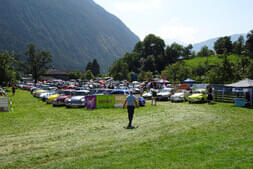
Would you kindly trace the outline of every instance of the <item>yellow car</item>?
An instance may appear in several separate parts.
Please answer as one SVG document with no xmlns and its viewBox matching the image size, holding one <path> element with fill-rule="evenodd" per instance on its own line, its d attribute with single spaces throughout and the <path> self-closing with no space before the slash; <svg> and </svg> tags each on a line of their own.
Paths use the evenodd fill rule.
<svg viewBox="0 0 253 169">
<path fill-rule="evenodd" d="M 44 90 L 40 89 L 42 90 L 36 90 L 32 93 L 35 98 L 39 93 L 43 93 L 48 91 Z"/>
<path fill-rule="evenodd" d="M 59 93 L 55 93 L 57 94 L 54 94 L 48 97 L 46 101 L 48 105 L 49 104 L 52 104 L 54 102 L 52 101 L 56 99 L 62 94 Z"/>
<path fill-rule="evenodd" d="M 0 97 L 6 97 L 6 96 L 4 92 L 0 92 Z"/>
<path fill-rule="evenodd" d="M 207 102 L 207 93 L 206 89 L 198 89 L 194 91 L 193 94 L 188 97 L 188 99 L 189 103 L 200 102 L 202 103 Z"/>
</svg>

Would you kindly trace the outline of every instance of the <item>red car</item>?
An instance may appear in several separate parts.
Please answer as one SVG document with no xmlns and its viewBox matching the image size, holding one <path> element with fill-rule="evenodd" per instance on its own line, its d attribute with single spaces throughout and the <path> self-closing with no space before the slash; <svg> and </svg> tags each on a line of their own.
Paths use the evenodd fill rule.
<svg viewBox="0 0 253 169">
<path fill-rule="evenodd" d="M 64 94 L 59 96 L 57 99 L 53 100 L 53 106 L 64 106 L 65 104 L 65 99 L 70 98 L 73 92 L 74 91 L 76 90 L 64 90 L 63 92 Z"/>
<path fill-rule="evenodd" d="M 67 86 L 63 86 L 64 91 L 65 90 L 70 89 L 76 89 L 78 87 L 74 85 L 69 85 Z"/>
</svg>

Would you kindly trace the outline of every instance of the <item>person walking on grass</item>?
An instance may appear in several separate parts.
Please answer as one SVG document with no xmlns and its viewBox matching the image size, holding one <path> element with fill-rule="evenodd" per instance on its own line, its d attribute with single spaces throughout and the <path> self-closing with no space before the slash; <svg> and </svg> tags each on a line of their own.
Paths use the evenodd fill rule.
<svg viewBox="0 0 253 169">
<path fill-rule="evenodd" d="M 151 106 L 152 105 L 156 106 L 157 98 L 157 90 L 156 89 L 153 89 L 151 90 L 152 96 L 151 100 L 152 98 L 151 102 Z"/>
<path fill-rule="evenodd" d="M 14 83 L 12 86 L 12 95 L 15 96 L 16 89 L 16 85 Z"/>
<path fill-rule="evenodd" d="M 131 90 L 129 95 L 127 97 L 124 103 L 123 108 L 124 109 L 127 103 L 128 115 L 129 122 L 127 128 L 128 129 L 133 129 L 134 127 L 132 126 L 132 122 L 134 114 L 134 111 L 135 107 L 138 107 L 137 103 L 136 98 L 133 94 L 133 91 Z"/>
</svg>

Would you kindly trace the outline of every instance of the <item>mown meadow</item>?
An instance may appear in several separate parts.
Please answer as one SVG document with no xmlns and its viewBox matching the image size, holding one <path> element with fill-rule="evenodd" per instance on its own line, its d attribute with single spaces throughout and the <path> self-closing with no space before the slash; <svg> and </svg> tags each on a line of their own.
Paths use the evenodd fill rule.
<svg viewBox="0 0 253 169">
<path fill-rule="evenodd" d="M 79 109 L 68 109 L 64 107 L 54 107 L 32 97 L 28 91 L 17 90 L 16 96 L 10 96 L 13 104 L 11 112 L 0 112 L 0 169 L 21 168 L 25 169 L 32 168 L 57 168 L 68 169 L 89 168 L 120 169 L 142 168 L 209 169 L 225 168 L 228 169 L 249 169 L 253 168 L 253 109 L 235 107 L 231 104 L 217 103 L 213 105 L 203 104 L 174 103 L 166 102 L 158 102 L 158 106 L 152 106 L 147 101 L 147 106 L 136 109 L 136 113 L 134 119 L 134 125 L 139 127 L 133 130 L 127 130 L 123 127 L 127 125 L 127 115 L 126 110 L 120 109 L 99 109 L 90 111 L 83 108 Z"/>
</svg>

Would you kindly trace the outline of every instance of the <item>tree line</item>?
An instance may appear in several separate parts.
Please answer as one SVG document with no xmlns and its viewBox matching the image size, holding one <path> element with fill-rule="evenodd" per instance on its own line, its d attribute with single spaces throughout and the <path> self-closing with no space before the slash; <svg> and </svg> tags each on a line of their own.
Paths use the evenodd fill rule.
<svg viewBox="0 0 253 169">
<path fill-rule="evenodd" d="M 249 78 L 253 78 L 253 29 L 247 35 L 246 41 L 241 35 L 235 42 L 231 42 L 231 37 L 227 36 L 219 38 L 214 45 L 214 50 L 209 49 L 207 46 L 203 46 L 199 52 L 192 51 L 192 46 L 191 44 L 185 47 L 176 43 L 166 46 L 163 40 L 159 37 L 152 34 L 146 36 L 144 40 L 137 42 L 132 52 L 126 53 L 123 58 L 116 60 L 109 70 L 109 74 L 116 79 L 121 80 L 125 79 L 132 80 L 133 74 L 137 74 L 137 80 L 148 80 L 154 75 L 164 76 L 172 82 L 180 82 L 189 77 L 201 83 L 214 83 L 219 84 L 228 83 L 248 77 Z M 206 61 L 205 64 L 200 64 L 196 67 L 185 64 L 185 60 L 194 58 L 196 57 L 205 57 Z M 218 57 L 223 60 L 214 64 L 209 64 L 208 59 L 211 57 Z M 238 55 L 236 63 L 232 62 L 229 58 L 230 55 Z"/>
<path fill-rule="evenodd" d="M 12 83 L 14 83 L 21 78 L 21 73 L 24 74 L 31 74 L 36 83 L 41 75 L 48 69 L 51 67 L 52 57 L 51 53 L 48 51 L 42 51 L 38 49 L 33 45 L 35 44 L 29 44 L 27 50 L 23 56 L 26 59 L 20 59 L 23 57 L 19 54 L 14 53 L 16 52 L 11 52 L 5 51 L 1 53 L 0 54 L 0 85 L 6 85 Z"/>
<path fill-rule="evenodd" d="M 1 86 L 5 86 L 12 83 L 16 83 L 16 80 L 20 80 L 22 75 L 26 75 L 31 74 L 33 79 L 34 79 L 35 83 L 37 83 L 41 75 L 45 74 L 47 70 L 53 67 L 52 64 L 52 58 L 53 58 L 50 52 L 45 50 L 40 50 L 36 48 L 34 44 L 28 44 L 27 49 L 23 56 L 14 52 L 10 52 L 6 51 L 0 53 L 0 84 Z M 89 80 L 92 79 L 100 74 L 100 67 L 96 59 L 92 60 L 94 61 L 88 63 L 85 69 L 85 72 L 83 73 L 79 71 L 74 71 L 69 73 L 69 77 L 73 79 L 78 79 L 80 78 Z"/>
<path fill-rule="evenodd" d="M 92 62 L 88 62 L 87 66 L 86 64 L 85 72 L 77 71 L 73 71 L 69 73 L 70 80 L 71 79 L 76 79 L 89 80 L 93 79 L 98 76 L 103 76 L 100 73 L 100 66 L 97 61 L 98 60 L 95 59 L 94 58 Z"/>
</svg>

